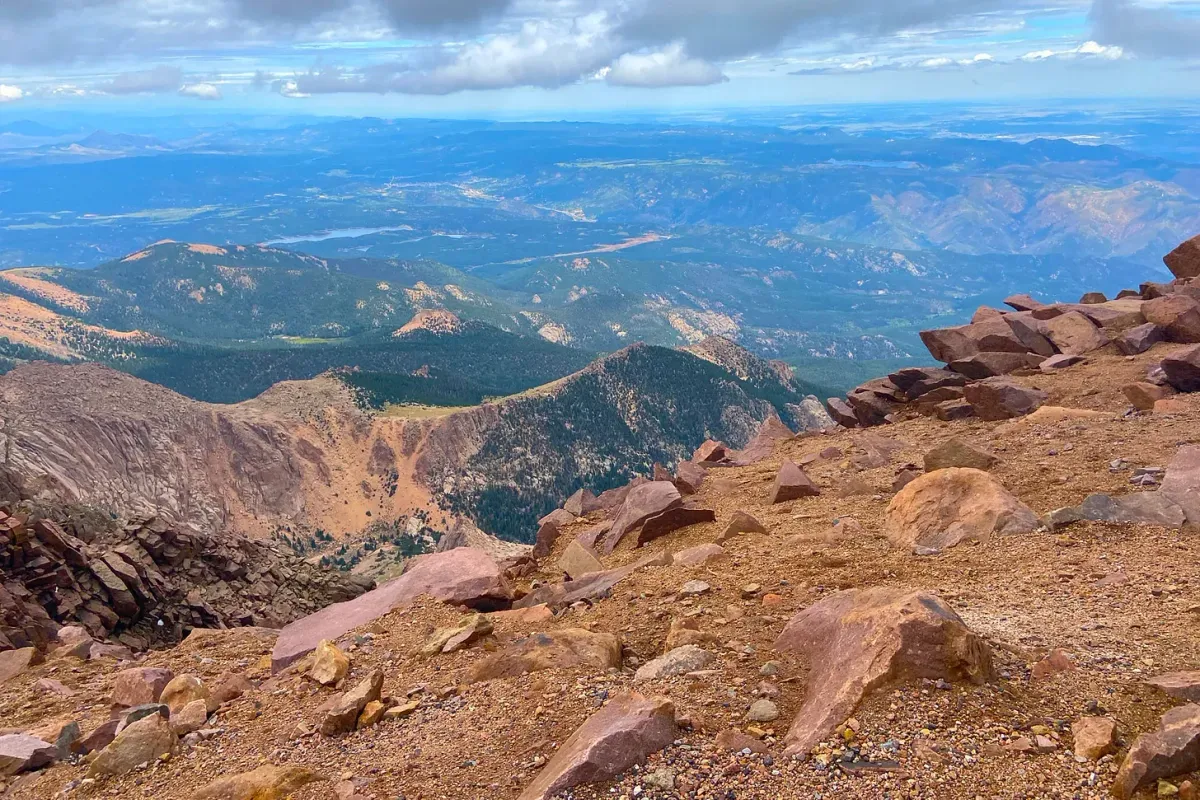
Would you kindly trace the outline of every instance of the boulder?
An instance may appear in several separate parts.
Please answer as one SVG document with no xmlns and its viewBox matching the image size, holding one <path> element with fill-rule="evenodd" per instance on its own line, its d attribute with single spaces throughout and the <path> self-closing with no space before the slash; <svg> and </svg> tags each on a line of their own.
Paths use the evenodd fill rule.
<svg viewBox="0 0 1200 800">
<path fill-rule="evenodd" d="M 169 720 L 170 728 L 175 735 L 181 737 L 199 730 L 205 727 L 209 714 L 206 703 L 202 700 L 196 700 L 187 704 L 177 713 L 172 714 Z"/>
<path fill-rule="evenodd" d="M 1171 709 L 1164 714 L 1157 730 L 1139 736 L 1125 758 L 1115 778 L 1112 789 L 1114 796 L 1122 800 L 1130 799 L 1142 786 L 1151 785 L 1159 780 L 1200 770 L 1200 705 L 1189 704 Z"/>
<path fill-rule="evenodd" d="M 714 510 L 696 507 L 688 504 L 684 504 L 664 511 L 648 518 L 642 525 L 637 535 L 636 546 L 641 547 L 674 531 L 697 524 L 715 521 L 716 517 Z"/>
<path fill-rule="evenodd" d="M 323 736 L 333 736 L 354 730 L 360 714 L 369 702 L 381 700 L 384 676 L 381 669 L 376 668 L 353 688 L 337 698 L 332 708 L 327 711 L 321 723 L 320 731 Z"/>
<path fill-rule="evenodd" d="M 1113 344 L 1119 352 L 1125 355 L 1137 355 L 1150 349 L 1155 344 L 1166 340 L 1166 332 L 1159 326 L 1149 322 L 1128 329 L 1113 339 Z"/>
<path fill-rule="evenodd" d="M 53 763 L 59 758 L 59 753 L 56 745 L 26 734 L 0 734 L 0 776 L 10 776 L 23 772 L 35 770 Z"/>
<path fill-rule="evenodd" d="M 1186 295 L 1177 293 L 1147 301 L 1143 305 L 1143 313 L 1147 321 L 1162 328 L 1167 341 L 1182 343 L 1200 343 L 1200 302 Z"/>
<path fill-rule="evenodd" d="M 1173 697 L 1193 703 L 1200 702 L 1200 670 L 1192 670 L 1164 674 L 1147 679 L 1147 683 L 1160 689 Z"/>
<path fill-rule="evenodd" d="M 617 668 L 621 666 L 621 642 L 616 636 L 606 633 L 597 633 L 577 628 L 566 628 L 532 635 L 517 640 L 510 645 L 473 665 L 468 674 L 468 680 L 472 683 L 512 677 L 550 669 L 563 669 L 583 666 L 599 671 Z"/>
<path fill-rule="evenodd" d="M 64 759 L 81 750 L 82 733 L 78 722 L 72 719 L 59 719 L 41 724 L 24 732 L 28 735 L 56 746 L 58 759 Z"/>
<path fill-rule="evenodd" d="M 726 460 L 729 455 L 728 447 L 722 442 L 711 440 L 706 440 L 700 447 L 695 450 L 692 456 L 691 461 L 698 464 L 709 463 L 717 464 Z"/>
<path fill-rule="evenodd" d="M 717 543 L 724 543 L 737 536 L 744 533 L 765 534 L 769 532 L 766 527 L 754 517 L 745 511 L 736 510 L 717 539 Z"/>
<path fill-rule="evenodd" d="M 1005 317 L 986 321 L 958 327 L 920 331 L 920 337 L 935 359 L 944 363 L 958 361 L 983 352 L 1027 353 L 1030 349 L 1013 332 Z"/>
<path fill-rule="evenodd" d="M 1044 359 L 1041 355 L 1029 353 L 985 352 L 950 362 L 949 368 L 967 378 L 973 380 L 978 380 L 1010 374 L 1018 370 L 1038 368 Z"/>
<path fill-rule="evenodd" d="M 1186 518 L 1183 509 L 1160 491 L 1154 492 L 1143 492 L 1117 497 L 1099 493 L 1088 496 L 1081 505 L 1072 510 L 1077 519 L 1115 523 L 1142 524 L 1157 525 L 1174 528 L 1181 528 Z"/>
<path fill-rule="evenodd" d="M 685 645 L 676 648 L 661 656 L 650 661 L 638 668 L 634 677 L 634 682 L 639 683 L 677 676 L 703 669 L 714 661 L 715 655 L 695 645 Z"/>
<path fill-rule="evenodd" d="M 1200 391 L 1200 346 L 1174 352 L 1164 358 L 1160 365 L 1163 373 L 1163 378 L 1171 387 L 1180 392 L 1193 392 Z"/>
<path fill-rule="evenodd" d="M 312 663 L 308 674 L 311 679 L 325 686 L 335 685 L 345 678 L 350 668 L 350 659 L 344 652 L 329 640 L 322 640 L 314 651 Z"/>
<path fill-rule="evenodd" d="M 839 425 L 849 428 L 859 427 L 858 418 L 853 408 L 846 402 L 839 398 L 829 398 L 826 402 L 826 407 L 832 419 Z"/>
<path fill-rule="evenodd" d="M 17 649 L 0 651 L 0 685 L 26 672 L 31 667 L 41 662 L 41 655 L 35 647 L 26 647 Z"/>
<path fill-rule="evenodd" d="M 939 420 L 947 422 L 971 418 L 976 416 L 975 408 L 965 398 L 944 401 L 937 404 L 933 410 Z"/>
<path fill-rule="evenodd" d="M 816 485 L 793 461 L 784 461 L 777 474 L 770 495 L 769 502 L 775 504 L 790 501 L 804 497 L 818 496 L 821 492 Z"/>
<path fill-rule="evenodd" d="M 681 566 L 696 566 L 705 564 L 709 561 L 726 555 L 725 549 L 718 544 L 708 543 L 685 549 L 673 554 L 673 564 Z"/>
<path fill-rule="evenodd" d="M 1100 292 L 1088 292 L 1083 295 L 1079 301 L 1080 304 L 1098 304 L 1108 302 L 1108 299 L 1104 293 Z"/>
<path fill-rule="evenodd" d="M 230 702 L 240 697 L 244 694 L 254 689 L 253 684 L 242 674 L 228 672 L 219 677 L 212 691 L 212 699 L 220 705 Z"/>
<path fill-rule="evenodd" d="M 988 470 L 999 463 L 999 458 L 993 454 L 957 438 L 951 438 L 927 453 L 924 459 L 924 468 L 926 472 L 955 467 Z"/>
<path fill-rule="evenodd" d="M 1077 311 L 1071 311 L 1044 322 L 1044 334 L 1053 344 L 1059 352 L 1069 355 L 1081 355 L 1098 349 L 1108 344 L 1109 339 L 1088 317 Z"/>
<path fill-rule="evenodd" d="M 581 600 L 593 601 L 607 596 L 615 586 L 639 568 L 659 560 L 660 556 L 656 555 L 615 569 L 586 574 L 580 578 L 565 582 L 543 585 L 513 604 L 514 608 L 527 608 L 537 605 L 545 605 L 555 610 L 563 608 Z"/>
<path fill-rule="evenodd" d="M 1189 279 L 1200 277 L 1200 235 L 1181 244 L 1174 250 L 1164 257 L 1164 262 L 1176 278 L 1183 279 Z"/>
<path fill-rule="evenodd" d="M 729 464 L 733 466 L 745 466 L 758 463 L 772 456 L 778 444 L 794 438 L 795 432 L 790 429 L 776 416 L 771 415 L 760 425 L 758 430 L 746 447 L 730 455 Z"/>
<path fill-rule="evenodd" d="M 111 699 L 112 705 L 126 707 L 138 706 L 158 702 L 164 689 L 174 676 L 170 670 L 163 668 L 138 667 L 124 670 L 116 674 L 113 684 Z"/>
<path fill-rule="evenodd" d="M 143 764 L 152 764 L 161 756 L 173 753 L 177 745 L 177 740 L 167 720 L 158 714 L 152 714 L 133 723 L 120 732 L 110 744 L 98 753 L 90 765 L 88 774 L 92 777 L 103 775 L 124 775 Z"/>
<path fill-rule="evenodd" d="M 1002 317 L 1006 312 L 987 306 L 979 306 L 971 317 L 971 323 L 983 322 L 988 320 Z"/>
<path fill-rule="evenodd" d="M 212 701 L 211 695 L 204 683 L 197 677 L 193 675 L 180 675 L 172 679 L 164 688 L 158 701 L 167 706 L 172 714 L 177 713 L 185 706 L 193 701 L 200 700 L 205 702 L 210 712 L 216 710 L 217 704 Z"/>
<path fill-rule="evenodd" d="M 885 535 L 894 545 L 908 549 L 921 548 L 941 549 L 953 546 L 965 540 L 987 541 L 993 534 L 1015 534 L 1031 532 L 1039 526 L 1038 517 L 989 474 L 981 470 L 951 467 L 928 473 L 911 482 L 893 497 L 887 509 L 885 519 Z"/>
<path fill-rule="evenodd" d="M 1152 411 L 1156 402 L 1175 394 L 1174 390 L 1167 386 L 1162 386 L 1146 382 L 1136 382 L 1122 387 L 1122 392 L 1136 409 L 1144 411 Z"/>
<path fill-rule="evenodd" d="M 536 559 L 543 559 L 549 555 L 561 533 L 559 525 L 551 520 L 546 520 L 540 524 L 535 537 L 535 543 L 530 554 Z"/>
<path fill-rule="evenodd" d="M 1044 308 L 1046 304 L 1038 301 L 1026 294 L 1016 294 L 1008 297 L 1004 299 L 1004 303 L 1017 311 L 1031 311 L 1035 309 Z"/>
<path fill-rule="evenodd" d="M 79 741 L 79 751 L 86 754 L 102 750 L 110 744 L 116 736 L 121 723 L 121 719 L 109 719 L 99 725 Z"/>
<path fill-rule="evenodd" d="M 491 634 L 495 628 L 492 621 L 483 614 L 475 613 L 463 617 L 455 626 L 438 629 L 419 647 L 419 654 L 428 657 L 441 653 L 446 654 L 462 649 L 471 643 Z"/>
<path fill-rule="evenodd" d="M 681 462 L 676 469 L 673 483 L 682 495 L 689 495 L 697 493 L 700 489 L 707 474 L 707 470 L 697 464 L 690 462 Z"/>
<path fill-rule="evenodd" d="M 513 589 L 504 576 L 499 564 L 482 550 L 465 547 L 443 552 L 419 556 L 409 561 L 402 575 L 378 588 L 345 602 L 337 603 L 287 625 L 280 633 L 272 654 L 272 669 L 279 671 L 315 649 L 321 640 L 333 641 L 349 631 L 362 626 L 423 595 L 431 597 L 451 605 L 462 605 L 484 611 L 507 607 L 513 599 Z"/>
<path fill-rule="evenodd" d="M 538 520 L 538 525 L 541 526 L 549 523 L 557 526 L 561 528 L 575 521 L 576 516 L 563 508 L 559 508 L 552 511 Z"/>
<path fill-rule="evenodd" d="M 251 771 L 219 778 L 191 795 L 191 800 L 283 800 L 310 783 L 327 780 L 325 777 L 303 766 L 287 764 L 280 765 L 264 764 Z"/>
<path fill-rule="evenodd" d="M 557 568 L 574 580 L 586 575 L 603 571 L 604 567 L 594 550 L 577 539 L 569 544 L 557 564 Z"/>
<path fill-rule="evenodd" d="M 649 698 L 636 693 L 627 693 L 616 697 L 586 720 L 562 745 L 539 774 L 517 800 L 548 800 L 575 786 L 611 779 L 673 742 L 677 735 L 674 705 L 667 699 Z"/>
<path fill-rule="evenodd" d="M 1078 757 L 1095 761 L 1112 752 L 1116 744 L 1116 725 L 1114 720 L 1108 717 L 1090 716 L 1073 721 L 1071 728 L 1074 742 L 1074 754 Z"/>
<path fill-rule="evenodd" d="M 786 753 L 804 755 L 849 717 L 865 694 L 888 682 L 922 679 L 968 680 L 979 684 L 993 678 L 992 656 L 986 644 L 936 595 L 891 587 L 844 590 L 822 600 L 793 617 L 773 645 L 777 651 L 797 653 L 810 664 L 807 697 L 785 737 Z"/>
<path fill-rule="evenodd" d="M 1200 526 L 1200 445 L 1186 445 L 1179 448 L 1169 463 L 1159 491 L 1162 495 L 1176 504 L 1184 511 L 1187 521 L 1194 526 Z"/>
<path fill-rule="evenodd" d="M 1007 316 L 1005 321 L 1015 335 L 1027 349 L 1031 353 L 1045 357 L 1053 356 L 1058 350 L 1048 337 L 1047 321 L 1037 318 L 1030 312 L 1019 312 Z"/>
<path fill-rule="evenodd" d="M 1080 364 L 1087 360 L 1081 356 L 1060 354 L 1048 358 L 1041 362 L 1038 367 L 1041 372 L 1052 372 Z"/>
<path fill-rule="evenodd" d="M 947 369 L 928 367 L 911 367 L 889 374 L 888 379 L 904 396 L 910 402 L 918 400 L 939 389 L 962 387 L 966 382 L 966 378 L 962 375 Z"/>
<path fill-rule="evenodd" d="M 169 719 L 171 712 L 167 705 L 160 703 L 149 703 L 125 709 L 119 713 L 117 718 L 118 724 L 114 734 L 119 734 L 126 728 L 136 722 L 149 716 L 157 715 L 165 719 Z"/>
<path fill-rule="evenodd" d="M 1011 380 L 1003 378 L 991 378 L 966 385 L 964 397 L 979 418 L 988 421 L 996 421 L 1023 416 L 1032 412 L 1050 399 L 1047 393 L 1038 389 L 1025 387 Z"/>
<path fill-rule="evenodd" d="M 626 534 L 640 526 L 651 517 L 656 516 L 668 510 L 682 505 L 682 496 L 672 482 L 662 481 L 652 481 L 637 487 L 630 492 L 608 532 L 604 534 L 599 543 L 599 551 L 606 554 L 611 552 Z"/>
<path fill-rule="evenodd" d="M 1139 299 L 1121 299 L 1098 304 L 1060 305 L 1060 313 L 1077 312 L 1085 316 L 1102 329 L 1111 337 L 1129 329 L 1146 323 L 1147 319 L 1143 312 L 1143 302 Z"/>
<path fill-rule="evenodd" d="M 585 488 L 581 488 L 571 495 L 563 505 L 564 510 L 576 517 L 582 517 L 598 509 L 597 498 L 591 491 Z"/>
</svg>

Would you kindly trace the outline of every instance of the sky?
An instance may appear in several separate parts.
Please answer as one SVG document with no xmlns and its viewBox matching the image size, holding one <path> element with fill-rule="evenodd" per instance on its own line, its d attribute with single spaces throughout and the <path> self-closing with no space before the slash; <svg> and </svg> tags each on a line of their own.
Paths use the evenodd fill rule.
<svg viewBox="0 0 1200 800">
<path fill-rule="evenodd" d="M 415 114 L 628 109 L 695 109 L 806 103 L 1107 97 L 1200 98 L 1200 0 L 522 0 L 0 0 L 0 112 L 46 109 L 170 113 L 195 109 L 306 114 Z"/>
</svg>

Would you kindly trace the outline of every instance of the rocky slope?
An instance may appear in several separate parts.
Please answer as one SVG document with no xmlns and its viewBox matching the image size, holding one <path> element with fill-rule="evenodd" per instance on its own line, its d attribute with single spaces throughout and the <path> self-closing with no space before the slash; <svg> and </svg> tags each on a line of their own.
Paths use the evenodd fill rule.
<svg viewBox="0 0 1200 800">
<path fill-rule="evenodd" d="M 369 798 L 505 796 L 524 800 L 871 797 L 1195 798 L 1200 776 L 1200 574 L 1194 516 L 1200 489 L 1200 384 L 1183 383 L 1196 348 L 1163 340 L 1128 356 L 1109 343 L 1064 368 L 1009 373 L 1003 391 L 962 398 L 975 414 L 947 419 L 898 402 L 886 428 L 839 427 L 797 437 L 765 436 L 742 452 L 708 441 L 688 461 L 599 496 L 581 491 L 541 523 L 534 560 L 498 562 L 468 547 L 422 557 L 394 582 L 271 632 L 198 632 L 177 647 L 131 658 L 88 645 L 86 662 L 65 650 L 0 652 L 0 715 L 14 732 L 0 738 L 0 759 L 11 796 L 48 800 L 66 790 L 73 796 Z M 1163 372 L 1181 389 L 1145 410 L 1131 404 L 1129 388 Z"/>
</svg>

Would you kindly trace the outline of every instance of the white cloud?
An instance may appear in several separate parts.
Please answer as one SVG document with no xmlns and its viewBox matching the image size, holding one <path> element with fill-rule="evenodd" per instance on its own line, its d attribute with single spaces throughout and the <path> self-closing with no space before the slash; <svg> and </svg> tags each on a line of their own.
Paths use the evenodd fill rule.
<svg viewBox="0 0 1200 800">
<path fill-rule="evenodd" d="M 0 103 L 16 101 L 21 99 L 25 96 L 25 92 L 18 86 L 5 84 L 0 84 Z"/>
<path fill-rule="evenodd" d="M 1064 50 L 1057 50 L 1047 49 L 1029 52 L 1021 56 L 1021 60 L 1028 62 L 1035 62 L 1053 59 L 1096 58 L 1107 60 L 1120 60 L 1124 55 L 1123 47 L 1117 46 L 1105 46 L 1093 41 L 1088 41 L 1076 47 Z"/>
<path fill-rule="evenodd" d="M 192 84 L 185 84 L 179 90 L 179 94 L 205 100 L 220 100 L 222 97 L 221 91 L 217 86 L 210 83 L 196 83 Z"/>
<path fill-rule="evenodd" d="M 728 80 L 719 67 L 705 60 L 688 57 L 681 42 L 677 42 L 658 52 L 642 54 L 626 53 L 616 60 L 603 77 L 611 85 L 651 88 L 678 86 L 702 86 L 715 84 Z"/>
<path fill-rule="evenodd" d="M 154 93 L 178 90 L 183 83 L 183 73 L 178 67 L 161 65 L 148 69 L 121 73 L 96 88 L 106 94 L 133 94 Z"/>
</svg>

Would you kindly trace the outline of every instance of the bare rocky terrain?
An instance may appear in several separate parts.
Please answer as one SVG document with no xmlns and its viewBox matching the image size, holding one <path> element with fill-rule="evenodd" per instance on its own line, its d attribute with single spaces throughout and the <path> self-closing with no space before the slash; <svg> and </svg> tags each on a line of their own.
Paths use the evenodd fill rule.
<svg viewBox="0 0 1200 800">
<path fill-rule="evenodd" d="M 274 629 L 194 627 L 176 647 L 133 652 L 101 642 L 77 624 L 55 631 L 54 639 L 0 651 L 0 779 L 10 797 L 283 798 L 571 798 L 1027 798 L 1174 797 L 1195 800 L 1200 778 L 1200 410 L 1200 307 L 1191 282 L 1200 272 L 1200 244 L 1194 241 L 1167 257 L 1176 282 L 1146 285 L 1119 300 L 1052 306 L 1010 297 L 1011 311 L 981 309 L 972 325 L 925 334 L 932 353 L 951 368 L 900 371 L 829 403 L 842 425 L 793 436 L 771 420 L 747 443 L 706 442 L 688 459 L 597 496 L 582 490 L 543 520 L 532 552 L 498 559 L 465 546 L 412 559 L 400 578 Z M 23 522 L 1 525 L 11 567 L 29 539 Z"/>
</svg>

